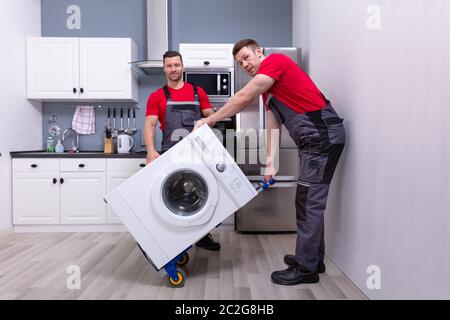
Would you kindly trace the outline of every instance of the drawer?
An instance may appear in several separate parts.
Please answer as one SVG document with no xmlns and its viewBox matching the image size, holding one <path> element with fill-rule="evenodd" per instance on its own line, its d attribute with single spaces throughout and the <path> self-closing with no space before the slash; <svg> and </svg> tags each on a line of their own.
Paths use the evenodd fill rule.
<svg viewBox="0 0 450 320">
<path fill-rule="evenodd" d="M 106 171 L 106 159 L 102 159 L 80 158 L 75 159 L 60 159 L 60 171 L 83 172 L 102 171 Z"/>
<path fill-rule="evenodd" d="M 138 159 L 107 159 L 107 167 L 108 171 L 131 171 L 136 172 L 145 167 L 146 163 L 146 159 L 145 158 L 142 158 Z"/>
<path fill-rule="evenodd" d="M 24 159 L 13 159 L 12 164 L 12 168 L 13 172 L 40 172 L 59 171 L 59 159 L 54 159 L 32 158 L 28 158 Z"/>
</svg>

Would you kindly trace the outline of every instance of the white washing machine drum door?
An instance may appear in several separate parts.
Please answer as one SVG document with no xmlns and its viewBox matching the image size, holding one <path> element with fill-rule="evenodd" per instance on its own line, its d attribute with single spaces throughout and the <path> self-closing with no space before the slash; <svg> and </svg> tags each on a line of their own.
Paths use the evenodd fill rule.
<svg viewBox="0 0 450 320">
<path fill-rule="evenodd" d="M 211 218 L 217 203 L 217 183 L 213 175 L 205 167 L 197 166 L 190 166 L 187 168 L 179 168 L 170 170 L 166 170 L 165 178 L 159 177 L 155 184 L 155 188 L 153 191 L 153 207 L 164 220 L 169 223 L 178 226 L 195 226 L 207 223 Z"/>
</svg>

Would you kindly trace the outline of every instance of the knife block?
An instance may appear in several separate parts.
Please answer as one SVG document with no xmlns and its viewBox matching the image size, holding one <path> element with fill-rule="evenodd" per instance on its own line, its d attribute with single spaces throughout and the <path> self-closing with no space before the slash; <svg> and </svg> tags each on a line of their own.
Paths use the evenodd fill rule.
<svg viewBox="0 0 450 320">
<path fill-rule="evenodd" d="M 111 154 L 115 152 L 114 147 L 114 145 L 112 139 L 108 138 L 105 138 L 104 141 L 104 153 L 107 154 Z"/>
</svg>

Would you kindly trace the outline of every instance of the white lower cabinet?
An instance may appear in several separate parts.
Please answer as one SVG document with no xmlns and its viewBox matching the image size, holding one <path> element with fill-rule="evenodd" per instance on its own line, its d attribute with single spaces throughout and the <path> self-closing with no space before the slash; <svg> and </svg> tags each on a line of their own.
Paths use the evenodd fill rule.
<svg viewBox="0 0 450 320">
<path fill-rule="evenodd" d="M 106 215 L 106 207 L 103 199 L 106 189 L 106 176 L 105 172 L 65 172 L 61 174 L 62 182 L 60 186 L 61 224 L 104 224 L 107 222 Z"/>
<path fill-rule="evenodd" d="M 136 172 L 132 172 L 124 171 L 122 172 L 108 172 L 107 179 L 107 188 L 108 192 L 116 187 L 133 175 Z M 108 206 L 107 211 L 107 219 L 108 223 L 115 224 L 120 224 L 122 223 L 118 216 L 113 211 L 110 206 Z"/>
<path fill-rule="evenodd" d="M 37 172 L 33 173 L 23 172 L 13 172 L 13 224 L 60 224 L 60 209 L 59 202 L 60 198 L 59 179 L 59 171 L 53 172 Z"/>
<path fill-rule="evenodd" d="M 107 191 L 110 191 L 132 176 L 137 172 L 144 167 L 146 162 L 145 159 L 107 159 Z M 110 224 L 121 224 L 121 220 L 108 205 L 107 214 L 107 222 Z"/>
<path fill-rule="evenodd" d="M 120 220 L 103 200 L 104 195 L 140 170 L 145 166 L 145 159 L 101 159 L 73 158 L 67 159 L 20 158 L 12 160 L 13 206 L 13 225 L 102 225 L 114 225 L 121 224 Z"/>
</svg>

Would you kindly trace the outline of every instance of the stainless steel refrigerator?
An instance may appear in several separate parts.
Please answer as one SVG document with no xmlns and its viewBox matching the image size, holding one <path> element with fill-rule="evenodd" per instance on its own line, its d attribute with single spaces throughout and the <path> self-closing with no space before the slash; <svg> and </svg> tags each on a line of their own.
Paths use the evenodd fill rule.
<svg viewBox="0 0 450 320">
<path fill-rule="evenodd" d="M 283 126 L 281 132 L 279 159 L 279 170 L 275 177 L 277 183 L 272 186 L 258 197 L 256 197 L 236 213 L 236 230 L 243 232 L 279 232 L 296 231 L 296 221 L 295 198 L 297 185 L 298 165 L 298 152 L 295 144 Z M 236 128 L 238 132 L 236 143 L 236 160 L 247 177 L 256 184 L 263 179 L 263 169 L 265 165 L 265 151 L 258 148 L 265 148 L 265 137 L 263 132 L 257 133 L 256 137 L 251 134 L 243 134 L 249 129 L 265 129 L 265 109 L 261 97 L 255 100 L 236 116 Z M 263 48 L 265 56 L 275 53 L 282 53 L 291 57 L 300 66 L 301 48 Z M 246 85 L 251 78 L 235 63 L 235 93 Z"/>
</svg>

